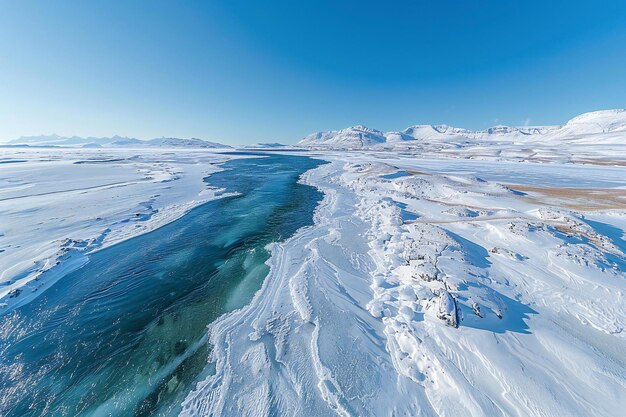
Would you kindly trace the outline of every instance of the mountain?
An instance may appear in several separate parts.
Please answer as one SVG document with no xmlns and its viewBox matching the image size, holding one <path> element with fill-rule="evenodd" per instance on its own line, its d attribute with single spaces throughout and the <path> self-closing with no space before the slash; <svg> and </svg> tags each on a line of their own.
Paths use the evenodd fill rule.
<svg viewBox="0 0 626 417">
<path fill-rule="evenodd" d="M 8 142 L 8 144 L 13 145 L 46 146 L 80 146 L 88 148 L 107 147 L 174 147 L 197 148 L 230 148 L 230 146 L 214 142 L 207 141 L 196 138 L 187 139 L 166 137 L 144 140 L 133 138 L 117 136 L 109 137 L 80 137 L 78 136 L 66 137 L 54 134 L 52 135 L 28 136 L 23 136 Z"/>
<path fill-rule="evenodd" d="M 39 146 L 44 145 L 51 145 L 70 146 L 75 145 L 96 144 L 103 145 L 118 141 L 131 140 L 133 139 L 129 138 L 117 136 L 109 137 L 82 137 L 76 136 L 68 137 L 51 134 L 53 135 L 23 136 L 9 141 L 8 144 L 23 144 Z"/>
<path fill-rule="evenodd" d="M 202 148 L 231 148 L 230 146 L 222 144 L 216 142 L 212 142 L 196 138 L 185 139 L 175 138 L 158 138 L 147 141 L 150 146 L 171 147 L 179 147 Z"/>
<path fill-rule="evenodd" d="M 385 143 L 386 139 L 383 132 L 360 125 L 337 131 L 320 132 L 304 137 L 297 145 L 307 147 L 318 147 L 359 148 L 369 147 Z"/>
<path fill-rule="evenodd" d="M 282 148 L 286 147 L 286 145 L 279 143 L 274 142 L 276 143 L 258 143 L 247 145 L 242 145 L 241 148 L 250 149 L 271 149 Z"/>
<path fill-rule="evenodd" d="M 305 148 L 328 149 L 350 149 L 412 147 L 425 143 L 448 142 L 488 142 L 492 141 L 505 142 L 542 142 L 557 144 L 562 141 L 576 143 L 589 143 L 626 144 L 626 109 L 614 109 L 585 113 L 573 118 L 563 125 L 557 126 L 527 126 L 515 127 L 499 125 L 480 131 L 475 131 L 443 125 L 414 125 L 402 131 L 383 132 L 360 125 L 336 131 L 319 132 L 304 137 L 297 145 Z"/>
<path fill-rule="evenodd" d="M 107 143 L 106 144 L 114 146 L 127 146 L 140 145 L 144 143 L 145 142 L 138 139 L 132 138 L 128 138 L 124 137 L 126 138 L 119 138 L 111 142 Z"/>
<path fill-rule="evenodd" d="M 615 109 L 613 110 L 608 110 L 585 113 L 575 117 L 566 123 L 563 129 L 574 130 L 578 133 L 607 133 L 621 131 L 626 131 L 626 109 Z"/>
</svg>

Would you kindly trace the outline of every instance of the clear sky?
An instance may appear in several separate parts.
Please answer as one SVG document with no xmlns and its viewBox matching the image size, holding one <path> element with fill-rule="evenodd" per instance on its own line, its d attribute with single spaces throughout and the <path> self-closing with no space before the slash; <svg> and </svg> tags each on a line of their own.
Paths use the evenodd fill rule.
<svg viewBox="0 0 626 417">
<path fill-rule="evenodd" d="M 398 130 L 417 123 L 442 123 L 479 130 L 495 124 L 559 124 L 584 111 L 626 107 L 626 1 L 541 0 L 513 1 L 434 1 L 325 1 L 245 1 L 235 0 L 213 1 L 64 1 L 0 0 L 0 141 L 23 135 L 47 134 L 107 136 L 117 134 L 142 138 L 165 136 L 196 137 L 228 143 L 293 142 L 311 132 L 363 124 L 383 130 Z"/>
</svg>

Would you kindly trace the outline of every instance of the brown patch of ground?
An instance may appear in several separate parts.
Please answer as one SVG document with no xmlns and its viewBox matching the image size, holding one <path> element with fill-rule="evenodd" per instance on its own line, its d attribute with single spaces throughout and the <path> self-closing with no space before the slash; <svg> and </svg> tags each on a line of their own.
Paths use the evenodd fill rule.
<svg viewBox="0 0 626 417">
<path fill-rule="evenodd" d="M 603 166 L 609 166 L 626 167 L 626 161 L 622 160 L 618 160 L 596 159 L 589 159 L 577 158 L 571 160 L 572 163 L 585 164 Z"/>
<path fill-rule="evenodd" d="M 609 189 L 603 188 L 599 189 L 542 187 L 525 185 L 516 185 L 508 184 L 509 188 L 525 193 L 522 199 L 536 204 L 551 205 L 559 206 L 582 211 L 610 209 L 626 209 L 626 189 Z"/>
<path fill-rule="evenodd" d="M 406 170 L 406 172 L 412 175 L 431 175 L 431 174 L 426 172 L 415 170 Z"/>
</svg>

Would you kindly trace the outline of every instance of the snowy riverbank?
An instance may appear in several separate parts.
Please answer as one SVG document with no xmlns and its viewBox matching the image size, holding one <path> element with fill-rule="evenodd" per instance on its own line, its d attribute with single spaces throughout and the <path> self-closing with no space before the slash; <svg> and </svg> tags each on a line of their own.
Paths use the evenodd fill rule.
<svg viewBox="0 0 626 417">
<path fill-rule="evenodd" d="M 222 196 L 219 189 L 210 188 L 202 179 L 220 169 L 220 164 L 237 156 L 204 150 L 182 149 L 110 149 L 46 148 L 3 148 L 0 156 L 0 300 L 0 313 L 27 302 L 62 276 L 84 264 L 88 253 L 155 229 L 182 216 L 195 206 Z"/>
<path fill-rule="evenodd" d="M 432 162 L 427 173 L 416 159 L 410 167 L 402 160 L 403 172 L 391 165 L 351 154 L 328 153 L 326 158 L 334 162 L 306 173 L 304 180 L 325 192 L 314 226 L 303 229 L 286 242 L 272 246 L 271 271 L 251 304 L 212 323 L 209 330 L 217 372 L 199 385 L 184 403 L 184 415 L 390 415 L 557 416 L 616 415 L 625 407 L 626 345 L 623 329 L 626 324 L 624 230 L 626 215 L 622 199 L 603 209 L 564 208 L 573 198 L 567 192 L 544 203 L 539 193 L 524 193 L 465 174 L 441 175 L 449 161 Z M 545 174 L 545 186 L 563 187 Z M 537 165 L 529 176 L 542 175 Z M 514 174 L 507 182 L 521 182 Z"/>
<path fill-rule="evenodd" d="M 208 329 L 215 372 L 199 383 L 184 403 L 183 415 L 331 415 L 614 416 L 625 407 L 626 289 L 626 194 L 623 167 L 615 166 L 428 158 L 366 150 L 291 152 L 313 156 L 331 162 L 303 174 L 302 181 L 324 192 L 313 226 L 303 228 L 287 241 L 271 244 L 270 272 L 251 303 L 213 322 Z M 88 253 L 154 229 L 179 217 L 197 205 L 224 195 L 202 181 L 233 156 L 205 150 L 55 149 L 4 149 L 0 167 L 0 265 L 4 311 L 27 302 L 64 274 L 85 264 Z"/>
</svg>

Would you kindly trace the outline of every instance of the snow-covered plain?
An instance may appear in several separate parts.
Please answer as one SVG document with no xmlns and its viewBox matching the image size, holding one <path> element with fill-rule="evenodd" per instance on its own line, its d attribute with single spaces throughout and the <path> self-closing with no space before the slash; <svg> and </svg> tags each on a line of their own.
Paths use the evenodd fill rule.
<svg viewBox="0 0 626 417">
<path fill-rule="evenodd" d="M 626 117 L 622 110 L 581 115 L 561 127 L 496 128 L 480 133 L 437 125 L 434 139 L 423 134 L 427 127 L 417 126 L 393 136 L 389 131 L 364 147 L 363 132 L 313 134 L 299 145 L 309 149 L 297 152 L 330 162 L 304 174 L 302 181 L 318 188 L 326 195 L 316 211 L 314 225 L 302 229 L 286 241 L 271 244 L 270 272 L 251 303 L 212 322 L 207 332 L 211 344 L 210 375 L 198 383 L 182 405 L 184 416 L 461 416 L 621 416 L 626 406 Z M 190 207 L 220 194 L 204 185 L 201 179 L 231 155 L 190 150 L 23 150 L 4 153 L 0 171 L 0 261 L 7 309 L 23 296 L 10 298 L 13 289 L 36 291 L 49 280 L 28 281 L 59 260 L 58 271 L 80 257 L 73 254 L 110 244 L 180 216 Z"/>
<path fill-rule="evenodd" d="M 198 204 L 217 198 L 221 195 L 220 190 L 209 187 L 202 179 L 208 175 L 219 170 L 219 164 L 236 156 L 195 149 L 90 149 L 67 148 L 0 148 L 0 312 L 5 312 L 30 300 L 66 273 L 84 264 L 88 253 L 154 229 L 183 215 Z"/>
<path fill-rule="evenodd" d="M 326 196 L 316 212 L 315 225 L 272 247 L 271 272 L 251 304 L 216 321 L 208 328 L 216 372 L 198 385 L 185 401 L 183 415 L 380 416 L 619 416 L 626 410 L 626 187 L 624 112 L 615 112 L 617 123 L 602 113 L 579 118 L 565 126 L 538 130 L 538 134 L 568 131 L 577 123 L 584 126 L 574 132 L 578 144 L 571 144 L 567 135 L 549 145 L 538 141 L 533 147 L 545 150 L 541 158 L 510 140 L 480 145 L 484 137 L 460 147 L 444 140 L 412 144 L 413 148 L 386 147 L 387 139 L 363 147 L 363 135 L 349 135 L 347 147 L 342 133 L 314 135 L 299 144 L 312 149 L 305 153 L 332 162 L 307 173 L 302 180 L 322 190 Z M 588 119 L 601 118 L 601 129 Z M 596 143 L 584 134 L 596 135 Z"/>
<path fill-rule="evenodd" d="M 617 416 L 626 408 L 626 324 L 624 234 L 626 222 L 625 201 L 603 210 L 573 210 L 531 201 L 525 195 L 495 182 L 486 182 L 472 175 L 421 173 L 426 169 L 444 171 L 449 161 L 429 161 L 426 168 L 418 161 L 397 160 L 413 174 L 390 164 L 330 151 L 324 158 L 333 162 L 309 172 L 303 180 L 321 189 L 327 195 L 316 213 L 316 224 L 272 248 L 271 272 L 252 304 L 217 321 L 209 329 L 217 370 L 188 397 L 183 415 L 330 415 Z M 514 174 L 507 182 L 534 183 L 540 167 L 546 167 L 545 186 L 551 186 L 551 164 L 529 168 L 529 178 Z"/>
</svg>

